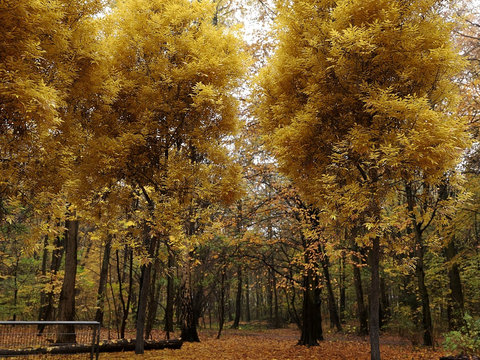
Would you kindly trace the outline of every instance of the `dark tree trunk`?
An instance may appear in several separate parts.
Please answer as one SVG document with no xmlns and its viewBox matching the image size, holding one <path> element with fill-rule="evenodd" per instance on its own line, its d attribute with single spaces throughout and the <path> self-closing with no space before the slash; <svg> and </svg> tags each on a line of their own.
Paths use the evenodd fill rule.
<svg viewBox="0 0 480 360">
<path fill-rule="evenodd" d="M 233 323 L 231 327 L 233 329 L 238 329 L 241 316 L 241 310 L 242 286 L 243 288 L 242 279 L 242 270 L 240 266 L 239 265 L 237 272 L 237 289 L 235 307 L 235 318 Z"/>
<path fill-rule="evenodd" d="M 446 259 L 448 263 L 448 270 L 449 284 L 451 292 L 450 296 L 451 300 L 448 310 L 449 331 L 458 330 L 463 325 L 464 307 L 464 300 L 460 275 L 460 272 L 457 264 L 454 259 L 456 254 L 454 239 L 452 239 L 448 244 L 445 252 L 446 254 Z"/>
<path fill-rule="evenodd" d="M 302 321 L 299 315 L 295 305 L 296 299 L 296 291 L 295 287 L 292 281 L 291 286 L 291 299 L 287 288 L 284 288 L 288 311 L 291 317 L 294 321 L 297 326 L 301 331 L 302 327 Z M 290 278 L 293 279 L 293 272 L 294 271 L 290 270 Z"/>
<path fill-rule="evenodd" d="M 122 309 L 122 315 L 120 329 L 120 338 L 125 338 L 125 333 L 126 325 L 128 317 L 130 311 L 130 307 L 132 299 L 133 279 L 133 254 L 132 250 L 125 246 L 125 254 L 123 264 L 125 264 L 127 259 L 129 260 L 129 279 L 128 277 L 129 282 L 127 294 L 127 300 L 125 301 L 123 294 L 123 278 L 121 269 L 120 264 L 119 252 L 120 251 L 116 250 L 116 256 L 117 274 L 119 286 L 119 298 L 121 303 Z"/>
<path fill-rule="evenodd" d="M 173 322 L 174 316 L 174 290 L 173 271 L 172 269 L 174 265 L 174 260 L 173 255 L 170 248 L 168 250 L 168 258 L 167 281 L 167 293 L 166 297 L 165 318 L 165 324 L 164 331 L 165 329 L 167 339 L 171 338 L 169 333 L 174 331 L 174 326 Z"/>
<path fill-rule="evenodd" d="M 142 266 L 142 274 L 141 285 L 138 302 L 136 325 L 136 337 L 135 354 L 143 354 L 144 352 L 145 329 L 146 315 L 151 276 L 152 268 L 152 261 Z M 156 251 L 157 242 L 158 242 L 157 238 L 154 236 L 150 238 L 150 231 L 146 231 L 147 237 L 146 245 L 149 247 L 148 255 L 152 258 L 154 258 Z"/>
<path fill-rule="evenodd" d="M 219 314 L 219 329 L 217 335 L 217 339 L 219 339 L 221 335 L 223 328 L 225 320 L 225 284 L 226 270 L 223 266 L 220 271 L 221 271 L 220 291 Z"/>
<path fill-rule="evenodd" d="M 425 249 L 424 249 L 422 237 L 427 225 L 422 228 L 423 222 L 419 222 L 413 213 L 416 201 L 414 191 L 411 186 L 407 183 L 406 187 L 407 201 L 408 209 L 410 213 L 415 239 L 415 248 L 414 252 L 416 259 L 417 257 L 416 271 L 419 293 L 422 305 L 423 342 L 425 346 L 433 346 L 433 329 L 430 306 L 428 290 L 425 283 L 424 254 Z"/>
<path fill-rule="evenodd" d="M 380 360 L 380 344 L 379 340 L 380 332 L 380 323 L 379 319 L 380 303 L 380 280 L 379 276 L 380 264 L 380 239 L 378 236 L 373 239 L 373 244 L 370 253 L 371 277 L 370 307 L 370 321 L 369 325 L 370 331 L 371 353 L 371 360 Z"/>
<path fill-rule="evenodd" d="M 276 281 L 276 276 L 275 272 L 272 271 L 272 281 L 274 304 L 274 322 L 273 324 L 274 328 L 279 328 L 281 327 L 280 320 L 279 312 L 278 299 L 278 293 Z"/>
<path fill-rule="evenodd" d="M 329 271 L 329 259 L 327 255 L 323 246 L 321 244 L 320 249 L 321 247 L 320 259 L 322 266 L 324 275 L 325 283 L 327 289 L 328 299 L 328 306 L 330 314 L 331 322 L 337 329 L 337 331 L 341 332 L 342 328 L 337 308 L 334 294 L 331 282 Z"/>
<path fill-rule="evenodd" d="M 354 283 L 358 312 L 357 314 L 359 322 L 359 335 L 363 336 L 368 334 L 368 315 L 364 300 L 362 281 L 358 256 L 356 255 L 352 255 L 353 269 Z"/>
<path fill-rule="evenodd" d="M 183 255 L 184 256 L 183 269 L 180 288 L 181 292 L 180 296 L 181 298 L 181 340 L 189 342 L 200 342 L 197 331 L 196 320 L 197 319 L 193 302 L 192 277 L 191 271 L 192 267 L 192 257 L 190 252 L 186 251 Z M 193 236 L 195 233 L 195 222 L 190 222 L 187 232 L 187 236 Z M 192 149 L 192 162 L 194 162 L 196 158 L 194 146 Z M 190 214 L 193 218 L 193 211 L 191 207 Z M 186 248 L 188 248 L 187 244 Z"/>
<path fill-rule="evenodd" d="M 246 283 L 245 293 L 246 309 L 246 321 L 249 322 L 251 321 L 250 302 L 250 296 L 249 279 L 247 275 L 245 279 Z"/>
<path fill-rule="evenodd" d="M 56 237 L 54 243 L 55 247 L 52 253 L 50 269 L 50 288 L 49 292 L 45 295 L 45 302 L 41 306 L 39 316 L 39 320 L 43 320 L 48 321 L 53 319 L 54 300 L 55 288 L 54 283 L 55 285 L 54 279 L 59 271 L 65 249 L 65 237 Z M 38 325 L 38 331 L 41 335 L 43 332 L 45 325 L 41 324 L 42 325 Z"/>
<path fill-rule="evenodd" d="M 200 325 L 200 318 L 202 317 L 204 310 L 205 301 L 204 296 L 204 289 L 202 284 L 197 284 L 196 289 L 192 289 L 193 294 L 192 295 L 192 300 L 194 319 L 195 324 L 198 328 Z"/>
<path fill-rule="evenodd" d="M 422 313 L 423 335 L 424 346 L 433 346 L 433 330 L 428 291 L 425 282 L 424 259 L 424 251 L 423 246 L 417 243 L 417 248 L 415 252 L 416 253 L 417 261 L 416 271 L 418 282 L 419 294 L 421 299 L 422 305 Z"/>
<path fill-rule="evenodd" d="M 390 305 L 387 293 L 387 288 L 385 282 L 385 278 L 381 276 L 380 281 L 381 299 L 380 320 L 381 327 L 387 325 L 391 317 Z"/>
<path fill-rule="evenodd" d="M 273 325 L 273 286 L 272 271 L 269 267 L 268 272 L 268 278 L 267 295 L 268 311 L 268 315 L 269 323 Z"/>
<path fill-rule="evenodd" d="M 369 331 L 368 324 L 368 313 L 367 308 L 364 301 L 364 295 L 363 290 L 361 273 L 360 269 L 362 264 L 360 250 L 356 242 L 356 238 L 358 233 L 358 227 L 354 226 L 351 232 L 348 236 L 350 237 L 349 243 L 351 244 L 352 252 L 351 258 L 353 267 L 353 279 L 355 291 L 357 307 L 357 315 L 359 323 L 359 328 L 358 335 L 363 336 L 368 335 Z"/>
<path fill-rule="evenodd" d="M 197 331 L 195 320 L 195 318 L 190 281 L 189 265 L 187 264 L 184 268 L 184 273 L 182 277 L 181 292 L 181 304 L 182 308 L 181 315 L 181 340 L 189 342 L 200 342 Z"/>
<path fill-rule="evenodd" d="M 100 274 L 99 285 L 97 297 L 97 310 L 95 320 L 103 324 L 104 312 L 104 305 L 106 294 L 106 289 L 108 274 L 110 254 L 111 252 L 111 239 L 112 241 L 111 235 L 108 235 L 107 242 L 106 240 L 105 246 L 102 263 Z"/>
<path fill-rule="evenodd" d="M 140 283 L 140 287 L 137 310 L 136 327 L 135 325 L 136 333 L 136 339 L 135 354 L 144 354 L 144 342 L 146 314 L 150 281 L 151 275 L 152 263 L 147 264 L 142 266 L 142 273 Z"/>
<path fill-rule="evenodd" d="M 261 319 L 262 315 L 262 306 L 263 302 L 261 290 L 257 280 L 255 287 L 255 294 L 256 302 L 257 306 L 255 307 L 256 311 L 256 320 Z"/>
<path fill-rule="evenodd" d="M 66 220 L 65 225 L 66 229 L 65 234 L 65 273 L 59 300 L 58 315 L 58 320 L 63 321 L 75 321 L 75 288 L 77 265 L 77 249 L 79 221 L 77 220 Z M 59 343 L 76 343 L 75 329 L 74 325 L 60 325 L 56 341 Z"/>
<path fill-rule="evenodd" d="M 48 249 L 48 236 L 45 236 L 44 239 L 43 249 L 42 260 L 41 274 L 43 279 L 45 279 L 47 274 Z M 38 318 L 39 321 L 45 320 L 45 313 L 46 297 L 46 293 L 45 289 L 42 288 L 41 292 L 40 293 L 40 306 Z"/>
<path fill-rule="evenodd" d="M 301 338 L 298 343 L 298 345 L 311 346 L 318 346 L 318 341 L 323 340 L 322 321 L 320 307 L 321 309 L 320 293 L 321 291 L 318 285 L 318 278 L 313 269 L 308 269 L 307 273 L 304 277 L 303 303 L 302 318 Z"/>
<path fill-rule="evenodd" d="M 157 249 L 157 255 L 155 258 L 152 277 L 148 299 L 147 310 L 147 314 L 145 332 L 145 338 L 149 339 L 155 323 L 158 307 L 160 296 L 161 285 L 157 282 L 157 277 L 159 273 L 160 262 L 158 256 L 158 247 Z"/>
<path fill-rule="evenodd" d="M 340 260 L 340 321 L 341 325 L 346 323 L 345 317 L 346 307 L 346 283 L 345 262 L 345 254 L 343 251 Z"/>
</svg>

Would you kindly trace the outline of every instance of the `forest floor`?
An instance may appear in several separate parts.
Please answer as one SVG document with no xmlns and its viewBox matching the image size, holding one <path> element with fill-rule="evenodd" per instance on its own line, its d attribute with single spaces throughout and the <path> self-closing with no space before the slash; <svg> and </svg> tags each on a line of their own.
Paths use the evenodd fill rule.
<svg viewBox="0 0 480 360">
<path fill-rule="evenodd" d="M 314 347 L 296 346 L 297 342 L 300 337 L 299 331 L 293 328 L 281 329 L 254 329 L 241 327 L 237 330 L 225 329 L 222 333 L 221 338 L 217 340 L 215 330 L 199 330 L 200 343 L 184 343 L 180 350 L 170 350 L 172 349 L 145 351 L 144 355 L 135 356 L 133 352 L 100 354 L 100 359 L 155 359 L 178 360 L 248 360 L 252 359 L 269 360 L 316 359 L 329 360 L 370 360 L 370 346 L 368 337 L 360 337 L 353 334 L 348 335 L 336 333 L 325 333 L 325 341 L 320 342 L 319 346 Z M 397 336 L 381 335 L 381 347 L 382 359 L 389 360 L 438 360 L 447 353 L 440 347 L 434 349 L 414 346 L 407 340 Z M 164 334 L 158 333 L 153 336 L 154 340 L 165 339 Z"/>
</svg>

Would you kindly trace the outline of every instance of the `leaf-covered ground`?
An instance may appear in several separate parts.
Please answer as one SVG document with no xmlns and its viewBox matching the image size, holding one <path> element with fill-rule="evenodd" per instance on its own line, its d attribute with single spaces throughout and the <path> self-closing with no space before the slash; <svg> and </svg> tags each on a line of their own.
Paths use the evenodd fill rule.
<svg viewBox="0 0 480 360">
<path fill-rule="evenodd" d="M 270 360 L 310 359 L 339 360 L 370 360 L 370 353 L 368 339 L 353 336 L 327 335 L 325 341 L 321 342 L 320 346 L 308 348 L 296 345 L 299 335 L 298 331 L 290 329 L 283 329 L 279 330 L 262 330 L 258 331 L 240 330 L 228 330 L 223 333 L 220 340 L 216 340 L 215 332 L 207 331 L 200 333 L 201 343 L 185 343 L 180 350 L 168 350 L 146 351 L 144 355 L 135 356 L 132 352 L 104 354 L 99 355 L 101 359 L 127 359 L 131 358 L 140 359 L 197 360 L 210 360 L 214 359 L 237 360 L 253 359 Z M 404 340 L 386 336 L 381 339 L 382 359 L 389 360 L 403 359 L 414 360 L 437 360 L 446 353 L 441 349 L 434 350 L 423 348 L 415 348 Z"/>
</svg>

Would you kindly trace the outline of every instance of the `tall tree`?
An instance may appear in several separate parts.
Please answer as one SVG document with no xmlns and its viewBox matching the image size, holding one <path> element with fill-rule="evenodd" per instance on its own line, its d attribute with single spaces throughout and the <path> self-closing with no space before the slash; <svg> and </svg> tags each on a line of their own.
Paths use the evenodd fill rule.
<svg viewBox="0 0 480 360">
<path fill-rule="evenodd" d="M 462 62 L 451 41 L 451 25 L 442 16 L 442 3 L 436 0 L 394 1 L 351 1 L 312 0 L 276 3 L 279 15 L 277 22 L 278 49 L 259 79 L 258 116 L 262 122 L 268 145 L 278 160 L 281 170 L 294 179 L 305 197 L 321 209 L 329 208 L 335 216 L 346 220 L 364 218 L 365 235 L 355 240 L 369 248 L 369 261 L 371 272 L 370 321 L 371 360 L 380 360 L 379 334 L 380 281 L 379 276 L 381 248 L 387 244 L 391 220 L 385 210 L 394 193 L 397 180 L 411 180 L 420 174 L 427 184 L 438 184 L 446 169 L 454 166 L 467 142 L 464 121 L 456 115 L 457 90 L 451 79 L 460 69 Z"/>
<path fill-rule="evenodd" d="M 108 134 L 102 133 L 104 128 L 95 129 L 98 136 L 91 142 L 100 152 L 100 162 L 109 164 L 95 176 L 109 175 L 118 181 L 123 181 L 138 193 L 141 205 L 138 223 L 144 229 L 143 253 L 144 271 L 137 318 L 137 353 L 143 353 L 143 334 L 142 325 L 149 285 L 149 271 L 160 240 L 171 238 L 187 257 L 190 252 L 189 240 L 194 241 L 199 227 L 195 227 L 195 233 L 189 232 L 191 223 L 201 223 L 205 217 L 195 211 L 202 202 L 211 202 L 215 199 L 227 200 L 234 197 L 234 186 L 239 177 L 223 144 L 224 139 L 235 132 L 238 124 L 236 116 L 237 101 L 233 95 L 247 64 L 241 44 L 233 31 L 217 28 L 212 23 L 215 5 L 209 2 L 133 0 L 119 2 L 106 21 L 107 45 L 113 55 L 114 81 L 120 82 L 120 90 L 111 103 L 111 110 L 102 123 L 110 130 Z M 185 278 L 185 291 L 190 292 L 189 280 Z M 91 154 L 98 159 L 99 155 Z"/>
</svg>

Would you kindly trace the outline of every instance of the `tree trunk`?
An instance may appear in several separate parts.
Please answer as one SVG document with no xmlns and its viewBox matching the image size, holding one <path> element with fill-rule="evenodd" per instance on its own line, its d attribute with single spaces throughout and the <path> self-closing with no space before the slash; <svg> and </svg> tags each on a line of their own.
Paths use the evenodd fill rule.
<svg viewBox="0 0 480 360">
<path fill-rule="evenodd" d="M 357 314 L 359 322 L 359 335 L 363 336 L 368 334 L 368 317 L 367 310 L 365 305 L 363 291 L 362 282 L 359 259 L 357 255 L 352 255 L 353 271 L 355 292 L 356 296 L 357 308 Z"/>
<path fill-rule="evenodd" d="M 109 263 L 111 248 L 111 243 L 112 239 L 111 235 L 108 235 L 105 245 L 102 263 L 100 274 L 99 285 L 97 297 L 97 310 L 95 320 L 103 324 L 104 312 L 104 305 L 106 294 L 106 289 L 108 274 Z"/>
<path fill-rule="evenodd" d="M 237 286 L 236 300 L 235 309 L 235 318 L 233 323 L 231 327 L 233 329 L 238 329 L 241 315 L 241 309 L 242 285 L 243 287 L 242 280 L 242 270 L 240 266 L 239 265 L 237 272 L 237 279 L 238 277 Z"/>
<path fill-rule="evenodd" d="M 423 342 L 425 346 L 433 346 L 433 328 L 430 307 L 428 290 L 425 283 L 424 256 L 424 249 L 422 236 L 426 226 L 422 230 L 422 222 L 418 222 L 416 217 L 413 213 L 415 205 L 415 195 L 411 185 L 406 184 L 407 203 L 411 218 L 415 239 L 415 248 L 414 252 L 416 259 L 417 257 L 416 271 L 419 293 L 422 305 Z"/>
<path fill-rule="evenodd" d="M 54 286 L 57 273 L 58 273 L 65 249 L 65 238 L 56 236 L 54 243 L 55 247 L 52 253 L 50 269 L 50 288 L 49 292 L 45 295 L 45 302 L 41 306 L 39 314 L 39 320 L 44 320 L 46 321 L 53 320 L 54 298 L 55 290 L 55 286 Z M 41 335 L 43 332 L 45 325 L 41 324 L 38 327 L 38 331 Z"/>
<path fill-rule="evenodd" d="M 380 305 L 380 280 L 379 275 L 380 261 L 380 239 L 378 236 L 373 239 L 373 244 L 370 251 L 371 273 L 371 281 L 370 304 L 370 325 L 369 323 L 370 331 L 371 353 L 371 360 L 380 360 L 380 341 L 379 343 L 380 329 L 379 315 Z"/>
<path fill-rule="evenodd" d="M 268 278 L 267 295 L 268 311 L 268 315 L 269 323 L 273 325 L 273 281 L 272 277 L 273 273 L 271 269 L 269 267 L 268 272 Z"/>
<path fill-rule="evenodd" d="M 423 335 L 424 346 L 433 346 L 433 330 L 430 307 L 429 300 L 429 296 L 427 288 L 425 283 L 424 260 L 424 250 L 422 245 L 417 243 L 417 248 L 415 252 L 417 259 L 417 263 L 416 270 L 418 282 L 419 292 L 422 304 L 422 313 Z"/>
<path fill-rule="evenodd" d="M 385 326 L 389 321 L 391 317 L 390 305 L 388 299 L 386 286 L 384 277 L 381 277 L 380 280 L 381 299 L 380 316 L 380 321 L 381 327 Z"/>
<path fill-rule="evenodd" d="M 75 288 L 77 265 L 77 249 L 79 221 L 77 220 L 66 220 L 65 225 L 66 229 L 65 234 L 65 273 L 59 300 L 58 315 L 58 320 L 63 321 L 75 321 Z M 59 343 L 76 343 L 75 329 L 74 325 L 61 325 L 59 328 L 56 341 Z"/>
<path fill-rule="evenodd" d="M 346 310 L 346 283 L 345 262 L 345 254 L 343 251 L 340 260 L 340 315 L 340 323 L 342 324 L 346 324 L 345 316 Z"/>
<path fill-rule="evenodd" d="M 129 284 L 127 294 L 127 300 L 125 301 L 123 294 L 123 279 L 122 272 L 120 268 L 120 261 L 119 252 L 120 251 L 116 250 L 116 257 L 117 273 L 119 288 L 119 298 L 121 303 L 122 309 L 122 315 L 120 329 L 120 338 L 125 338 L 125 333 L 126 325 L 128 317 L 130 311 L 130 307 L 132 298 L 133 280 L 133 253 L 131 249 L 130 250 L 126 244 L 125 249 L 124 260 L 123 264 L 125 264 L 127 259 L 129 260 Z"/>
<path fill-rule="evenodd" d="M 451 300 L 448 311 L 449 329 L 450 331 L 457 330 L 463 325 L 464 307 L 464 301 L 461 281 L 459 269 L 457 264 L 454 260 L 456 253 L 454 238 L 448 244 L 445 252 L 446 254 L 446 259 L 448 263 L 448 269 L 449 285 L 451 292 L 450 296 Z"/>
<path fill-rule="evenodd" d="M 151 275 L 152 267 L 152 263 L 151 261 L 143 266 L 141 286 L 138 301 L 136 325 L 136 335 L 135 354 L 144 354 L 144 335 L 148 297 L 150 286 Z M 153 259 L 156 253 L 157 239 L 154 235 L 145 242 L 149 247 L 148 255 Z M 147 237 L 149 237 L 150 231 L 146 231 Z"/>
<path fill-rule="evenodd" d="M 168 258 L 167 281 L 167 293 L 166 297 L 165 318 L 165 325 L 164 330 L 166 333 L 167 340 L 170 338 L 170 332 L 174 332 L 174 326 L 173 322 L 174 316 L 174 290 L 173 271 L 172 269 L 174 265 L 174 260 L 173 255 L 171 249 L 168 249 Z"/>
<path fill-rule="evenodd" d="M 181 291 L 181 304 L 182 308 L 181 315 L 181 340 L 189 342 L 200 342 L 197 331 L 195 320 L 194 310 L 193 306 L 191 286 L 190 282 L 191 280 L 190 275 L 189 262 L 184 267 L 184 272 L 182 276 Z"/>
<path fill-rule="evenodd" d="M 273 324 L 274 328 L 279 328 L 281 327 L 280 320 L 279 312 L 278 299 L 278 291 L 276 281 L 276 276 L 275 272 L 272 271 L 272 285 L 273 289 L 274 305 L 274 322 Z"/>
<path fill-rule="evenodd" d="M 284 288 L 287 305 L 288 311 L 291 317 L 295 322 L 297 326 L 301 331 L 302 327 L 302 321 L 299 315 L 295 305 L 296 299 L 296 291 L 295 286 L 291 280 L 290 284 L 290 288 L 292 293 L 291 298 L 290 300 L 289 297 L 288 290 L 285 286 Z M 293 279 L 293 272 L 291 268 L 290 271 L 290 278 Z"/>
<path fill-rule="evenodd" d="M 321 291 L 318 285 L 318 278 L 313 269 L 309 268 L 306 275 L 304 277 L 304 285 L 303 294 L 304 296 L 303 303 L 301 337 L 297 345 L 312 346 L 318 346 L 318 341 L 323 340 L 322 322 L 320 309 L 321 307 L 320 293 Z"/>
<path fill-rule="evenodd" d="M 223 329 L 225 318 L 225 284 L 226 270 L 223 265 L 221 269 L 220 295 L 219 314 L 219 329 L 217 335 L 217 339 L 219 339 L 221 335 L 221 333 Z"/>
<path fill-rule="evenodd" d="M 154 325 L 156 318 L 160 296 L 161 284 L 158 284 L 157 277 L 159 273 L 160 262 L 158 256 L 158 246 L 157 249 L 157 255 L 155 258 L 152 277 L 148 299 L 147 310 L 146 326 L 145 331 L 145 337 L 146 339 L 150 338 Z"/>
<path fill-rule="evenodd" d="M 255 283 L 255 291 L 256 305 L 255 310 L 256 308 L 256 319 L 258 320 L 262 318 L 262 306 L 263 302 L 262 295 L 258 280 L 258 274 L 257 276 L 257 280 Z"/>
<path fill-rule="evenodd" d="M 47 234 L 44 238 L 43 250 L 42 261 L 41 273 L 42 277 L 42 283 L 46 278 L 47 272 L 48 250 L 48 237 Z M 46 307 L 45 309 L 46 301 L 46 293 L 44 288 L 43 287 L 40 293 L 40 306 L 38 318 L 39 321 L 45 320 L 45 313 Z"/>
<path fill-rule="evenodd" d="M 340 322 L 340 318 L 338 312 L 334 294 L 330 278 L 329 269 L 329 259 L 325 252 L 324 246 L 320 245 L 320 249 L 321 251 L 320 256 L 320 260 L 322 265 L 326 287 L 327 287 L 328 301 L 328 306 L 331 320 L 333 324 L 337 329 L 337 331 L 342 332 L 342 327 Z"/>
<path fill-rule="evenodd" d="M 245 279 L 246 283 L 245 293 L 246 309 L 246 322 L 250 322 L 251 321 L 250 302 L 250 294 L 249 279 L 248 274 Z"/>
</svg>

